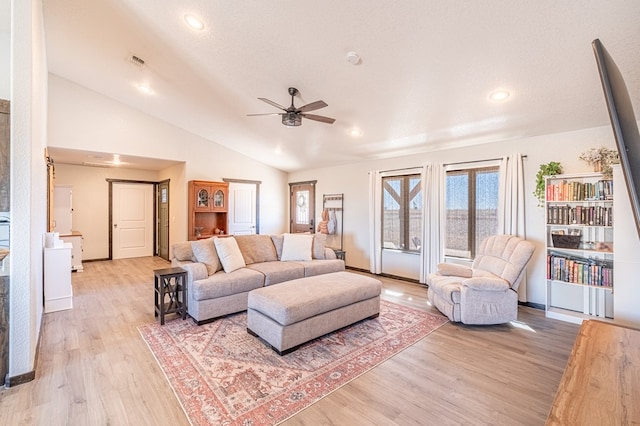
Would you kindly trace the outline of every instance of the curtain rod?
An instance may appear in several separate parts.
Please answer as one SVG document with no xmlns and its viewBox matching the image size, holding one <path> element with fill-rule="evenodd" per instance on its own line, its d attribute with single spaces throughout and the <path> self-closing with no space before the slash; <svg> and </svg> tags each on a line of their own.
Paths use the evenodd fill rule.
<svg viewBox="0 0 640 426">
<path fill-rule="evenodd" d="M 457 165 L 473 163 L 480 163 L 486 161 L 495 161 L 500 160 L 503 158 L 501 157 L 499 158 L 495 158 L 479 160 L 474 160 L 459 162 L 446 163 L 442 166 Z M 527 155 L 522 155 L 522 158 L 527 158 Z"/>
<path fill-rule="evenodd" d="M 415 169 L 420 169 L 424 167 L 425 166 L 415 166 L 413 167 L 405 167 L 396 169 L 384 170 L 378 172 L 381 173 L 385 173 L 401 171 L 405 171 Z"/>
</svg>

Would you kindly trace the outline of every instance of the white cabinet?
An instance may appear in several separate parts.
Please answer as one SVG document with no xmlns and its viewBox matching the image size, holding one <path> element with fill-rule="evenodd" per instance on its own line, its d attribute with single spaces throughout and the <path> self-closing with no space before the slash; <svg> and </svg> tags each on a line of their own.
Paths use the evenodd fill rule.
<svg viewBox="0 0 640 426">
<path fill-rule="evenodd" d="M 600 173 L 557 175 L 546 179 L 546 232 L 547 276 L 546 289 L 547 293 L 546 308 L 547 317 L 578 323 L 590 318 L 607 319 L 615 318 L 614 283 L 614 227 L 614 209 L 613 180 L 604 178 Z"/>
<path fill-rule="evenodd" d="M 71 267 L 72 271 L 83 272 L 83 267 L 82 263 L 83 259 L 83 250 L 82 246 L 83 240 L 82 234 L 76 231 L 72 231 L 71 235 L 61 235 L 60 239 L 67 243 L 72 243 L 72 263 Z"/>
<path fill-rule="evenodd" d="M 44 312 L 46 313 L 73 308 L 72 296 L 71 273 L 71 259 L 72 245 L 69 243 L 64 243 L 62 247 L 48 248 L 44 248 L 44 295 L 45 301 Z"/>
</svg>

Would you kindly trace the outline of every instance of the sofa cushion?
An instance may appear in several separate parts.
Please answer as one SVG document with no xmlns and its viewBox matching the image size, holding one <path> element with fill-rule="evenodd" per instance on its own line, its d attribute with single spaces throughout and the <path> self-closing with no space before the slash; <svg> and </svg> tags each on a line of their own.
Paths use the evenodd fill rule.
<svg viewBox="0 0 640 426">
<path fill-rule="evenodd" d="M 205 239 L 192 241 L 191 246 L 196 261 L 202 263 L 207 266 L 208 275 L 212 275 L 221 270 L 222 266 L 218 256 L 214 242 L 214 237 Z"/>
<path fill-rule="evenodd" d="M 381 293 L 381 281 L 367 276 L 345 272 L 337 272 L 337 273 L 290 281 L 270 288 L 259 289 L 250 293 L 248 297 L 248 307 L 262 313 L 282 325 L 290 325 L 311 317 L 365 300 L 379 297 Z"/>
<path fill-rule="evenodd" d="M 250 265 L 255 263 L 276 261 L 278 259 L 274 243 L 269 235 L 240 235 L 234 237 L 242 254 L 246 265 Z"/>
<path fill-rule="evenodd" d="M 326 243 L 327 235 L 322 233 L 313 233 L 312 254 L 312 259 L 325 259 L 325 247 Z"/>
<path fill-rule="evenodd" d="M 312 250 L 313 236 L 310 234 L 284 234 L 283 245 L 281 259 L 283 261 L 297 261 L 312 260 Z"/>
<path fill-rule="evenodd" d="M 345 264 L 343 260 L 336 259 L 330 260 L 321 260 L 317 260 L 305 261 L 300 261 L 294 262 L 304 267 L 304 276 L 307 277 L 336 272 L 345 271 Z"/>
<path fill-rule="evenodd" d="M 221 263 L 225 272 L 230 273 L 238 269 L 243 268 L 246 266 L 243 256 L 234 237 L 226 237 L 224 238 L 214 238 L 215 246 Z"/>
<path fill-rule="evenodd" d="M 429 291 L 435 293 L 443 300 L 447 301 L 448 303 L 459 304 L 461 299 L 460 294 L 462 285 L 461 283 L 465 278 L 453 276 L 442 276 L 435 274 L 430 274 L 428 279 L 429 285 Z"/>
<path fill-rule="evenodd" d="M 197 301 L 212 299 L 228 296 L 249 291 L 263 286 L 264 279 L 264 275 L 259 272 L 246 268 L 242 268 L 229 273 L 221 271 L 204 279 L 194 281 L 188 290 L 191 298 Z"/>
<path fill-rule="evenodd" d="M 275 235 L 271 235 L 272 242 L 274 243 L 274 246 L 276 250 L 277 258 L 279 260 L 281 260 L 283 244 L 284 236 L 284 234 L 279 234 Z"/>
<path fill-rule="evenodd" d="M 192 249 L 192 245 L 190 241 L 180 242 L 171 244 L 173 258 L 174 258 L 180 261 L 196 261 Z"/>
<path fill-rule="evenodd" d="M 281 283 L 290 280 L 305 277 L 305 268 L 297 262 L 288 262 L 274 261 L 272 262 L 265 262 L 248 265 L 248 268 L 261 272 L 265 277 L 264 286 Z"/>
</svg>

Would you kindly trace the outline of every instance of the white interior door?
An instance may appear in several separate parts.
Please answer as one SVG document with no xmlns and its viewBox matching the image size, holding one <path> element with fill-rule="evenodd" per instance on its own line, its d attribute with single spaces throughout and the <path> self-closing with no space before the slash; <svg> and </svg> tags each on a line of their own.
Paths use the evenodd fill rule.
<svg viewBox="0 0 640 426">
<path fill-rule="evenodd" d="M 53 231 L 58 232 L 62 235 L 70 235 L 72 231 L 72 191 L 73 187 L 70 185 L 54 185 L 54 197 L 53 201 L 54 213 L 54 226 Z"/>
<path fill-rule="evenodd" d="M 153 184 L 127 183 L 113 183 L 112 188 L 112 258 L 116 259 L 149 256 L 153 256 Z"/>
<path fill-rule="evenodd" d="M 229 228 L 229 234 L 234 235 L 247 235 L 256 233 L 256 215 L 257 203 L 256 184 L 252 183 L 247 183 L 229 182 L 229 208 L 228 212 L 229 216 L 228 224 Z"/>
</svg>

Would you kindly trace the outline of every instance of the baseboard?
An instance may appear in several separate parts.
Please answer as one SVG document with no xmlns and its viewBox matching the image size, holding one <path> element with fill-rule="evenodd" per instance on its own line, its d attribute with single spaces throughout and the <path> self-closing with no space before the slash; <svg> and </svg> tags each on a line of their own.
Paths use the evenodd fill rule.
<svg viewBox="0 0 640 426">
<path fill-rule="evenodd" d="M 13 376 L 6 375 L 4 382 L 4 386 L 8 388 L 22 384 L 27 383 L 34 380 L 38 363 L 39 353 L 40 350 L 43 331 L 44 319 L 44 313 L 42 314 L 38 337 L 36 345 L 33 370 L 27 372 L 19 375 Z"/>
<path fill-rule="evenodd" d="M 35 370 L 28 371 L 29 372 L 15 376 L 11 376 L 7 375 L 5 382 L 5 387 L 8 388 L 22 384 L 27 383 L 35 379 Z"/>
<path fill-rule="evenodd" d="M 545 310 L 545 305 L 543 304 L 528 302 L 518 302 L 519 305 L 541 310 Z"/>
<path fill-rule="evenodd" d="M 387 278 L 392 279 L 403 281 L 416 284 L 424 285 L 419 282 L 419 280 L 408 278 L 390 274 L 383 274 L 385 273 L 377 274 L 373 274 L 368 270 L 360 268 L 358 268 L 350 266 L 345 266 L 346 269 L 370 274 L 375 276 L 379 276 Z"/>
</svg>

